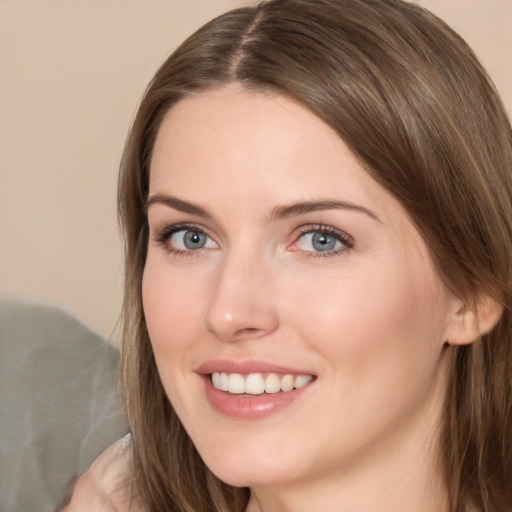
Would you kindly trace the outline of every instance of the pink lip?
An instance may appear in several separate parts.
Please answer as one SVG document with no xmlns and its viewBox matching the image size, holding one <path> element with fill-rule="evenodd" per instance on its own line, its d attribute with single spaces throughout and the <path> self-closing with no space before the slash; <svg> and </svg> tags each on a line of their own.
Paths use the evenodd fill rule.
<svg viewBox="0 0 512 512">
<path fill-rule="evenodd" d="M 207 362 L 206 362 L 197 368 L 196 372 L 203 375 L 210 374 L 214 372 L 237 373 L 245 375 L 252 373 L 274 373 L 281 374 L 304 375 L 314 375 L 311 371 L 304 369 L 295 369 L 258 360 L 250 361 L 212 360 Z"/>
<path fill-rule="evenodd" d="M 214 388 L 209 375 L 215 371 L 219 372 L 247 374 L 252 373 L 273 373 L 299 375 L 297 374 L 312 375 L 309 371 L 287 368 L 282 366 L 259 361 L 245 361 L 241 362 L 224 360 L 217 360 L 204 363 L 197 370 L 203 384 L 206 397 L 211 405 L 217 412 L 230 417 L 249 420 L 254 420 L 267 417 L 297 402 L 309 390 L 311 383 L 304 387 L 287 392 L 281 392 L 273 394 L 253 395 L 235 395 Z"/>
</svg>

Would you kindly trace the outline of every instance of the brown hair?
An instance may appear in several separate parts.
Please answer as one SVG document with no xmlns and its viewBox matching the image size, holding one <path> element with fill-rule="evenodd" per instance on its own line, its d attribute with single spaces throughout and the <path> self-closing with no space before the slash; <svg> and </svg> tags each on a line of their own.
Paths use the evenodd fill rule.
<svg viewBox="0 0 512 512">
<path fill-rule="evenodd" d="M 512 436 L 511 398 L 512 376 L 511 271 L 512 239 L 512 131 L 505 110 L 489 78 L 466 43 L 443 22 L 417 5 L 399 0 L 270 0 L 257 6 L 233 10 L 208 23 L 188 39 L 163 64 L 148 87 L 130 133 L 121 166 L 119 186 L 119 210 L 126 243 L 126 272 L 122 361 L 122 384 L 127 414 L 133 435 L 134 469 L 140 491 L 150 511 L 242 511 L 246 505 L 249 491 L 222 484 L 205 466 L 175 414 L 159 379 L 141 305 L 141 282 L 149 233 L 145 213 L 152 149 L 159 126 L 168 110 L 185 95 L 236 81 L 248 90 L 274 90 L 304 105 L 334 129 L 357 156 L 372 177 L 400 201 L 426 241 L 437 269 L 448 285 L 471 306 L 471 298 L 486 293 L 502 303 L 505 311 L 494 329 L 469 346 L 451 347 L 452 361 L 443 422 L 439 437 L 439 455 L 449 495 L 450 511 L 505 511 L 512 505 Z"/>
</svg>

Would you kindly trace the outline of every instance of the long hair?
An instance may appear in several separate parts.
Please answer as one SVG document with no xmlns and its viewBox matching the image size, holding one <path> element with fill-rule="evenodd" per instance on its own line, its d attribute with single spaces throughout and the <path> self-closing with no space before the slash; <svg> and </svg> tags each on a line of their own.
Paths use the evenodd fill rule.
<svg viewBox="0 0 512 512">
<path fill-rule="evenodd" d="M 405 208 L 429 248 L 435 266 L 445 283 L 471 307 L 473 298 L 486 294 L 501 303 L 505 309 L 496 327 L 471 345 L 450 348 L 452 361 L 438 446 L 438 459 L 448 491 L 451 512 L 481 511 L 504 512 L 512 505 L 512 421 L 511 410 L 512 364 L 511 282 L 512 238 L 512 135 L 510 123 L 495 88 L 468 45 L 442 21 L 416 5 L 400 0 L 274 0 L 231 11 L 206 24 L 188 39 L 161 66 L 146 91 L 127 140 L 119 178 L 119 213 L 126 246 L 125 288 L 121 380 L 126 410 L 133 437 L 133 464 L 139 490 L 150 511 L 230 512 L 245 510 L 249 490 L 223 484 L 205 466 L 169 403 L 159 378 L 145 322 L 141 296 L 141 284 L 149 233 L 144 208 L 147 199 L 151 157 L 156 135 L 165 115 L 182 97 L 234 82 L 251 91 L 271 90 L 299 102 L 335 130 L 374 179 L 391 193 Z"/>
</svg>

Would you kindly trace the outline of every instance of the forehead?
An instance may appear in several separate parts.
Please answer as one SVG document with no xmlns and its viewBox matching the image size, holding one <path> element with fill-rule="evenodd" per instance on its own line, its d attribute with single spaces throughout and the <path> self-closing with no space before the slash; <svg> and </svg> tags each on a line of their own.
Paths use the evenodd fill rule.
<svg viewBox="0 0 512 512">
<path fill-rule="evenodd" d="M 361 167 L 346 145 L 329 126 L 306 108 L 285 97 L 274 93 L 248 92 L 234 86 L 211 90 L 188 96 L 177 103 L 165 117 L 157 136 L 151 163 L 151 174 L 152 182 L 171 176 L 178 180 L 184 166 L 191 173 L 215 179 L 214 169 L 225 174 L 230 169 L 237 169 L 237 174 L 256 175 L 272 174 L 277 177 L 284 164 L 294 167 L 294 175 L 303 179 L 317 175 L 329 161 L 347 172 Z M 317 163 L 320 157 L 323 163 Z"/>
<path fill-rule="evenodd" d="M 272 207 L 278 204 L 328 198 L 346 200 L 370 207 L 386 216 L 385 210 L 401 210 L 400 205 L 379 185 L 369 175 L 359 161 L 333 129 L 308 109 L 284 96 L 275 93 L 249 92 L 234 85 L 191 95 L 180 101 L 166 115 L 158 133 L 151 164 L 150 194 L 163 193 L 183 195 L 187 199 L 206 203 L 236 198 L 238 207 L 246 208 L 250 204 Z"/>
<path fill-rule="evenodd" d="M 152 163 L 152 167 L 156 166 L 159 153 L 163 156 L 172 158 L 183 144 L 194 143 L 196 147 L 206 150 L 219 147 L 219 142 L 230 148 L 229 154 L 215 151 L 219 158 L 241 156 L 249 152 L 258 153 L 269 160 L 276 156 L 277 151 L 297 151 L 299 142 L 302 151 L 315 150 L 349 151 L 330 127 L 307 109 L 284 96 L 271 92 L 252 92 L 246 91 L 237 86 L 229 86 L 190 95 L 179 101 L 165 117 L 158 134 Z"/>
</svg>

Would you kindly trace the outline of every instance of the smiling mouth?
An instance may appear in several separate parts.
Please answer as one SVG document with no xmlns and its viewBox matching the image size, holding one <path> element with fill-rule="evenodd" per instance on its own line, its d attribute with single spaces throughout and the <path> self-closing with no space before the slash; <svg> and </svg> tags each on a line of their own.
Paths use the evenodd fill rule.
<svg viewBox="0 0 512 512">
<path fill-rule="evenodd" d="M 268 373 L 269 374 L 257 373 L 253 373 L 245 375 L 237 373 L 214 372 L 210 374 L 211 381 L 215 389 L 229 393 L 239 395 L 243 394 L 256 395 L 271 394 L 287 392 L 304 387 L 315 378 L 311 375 L 300 375 Z"/>
</svg>

